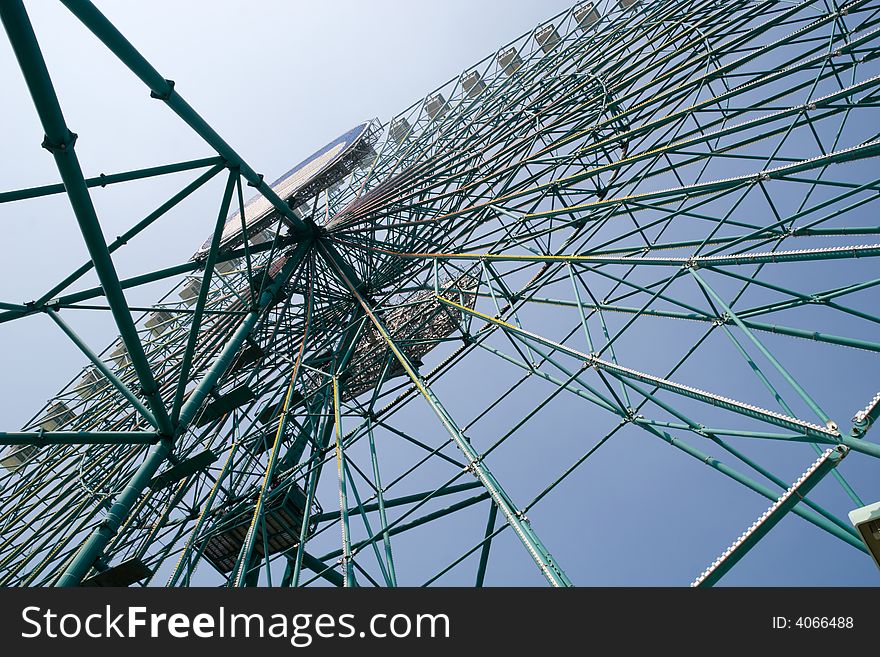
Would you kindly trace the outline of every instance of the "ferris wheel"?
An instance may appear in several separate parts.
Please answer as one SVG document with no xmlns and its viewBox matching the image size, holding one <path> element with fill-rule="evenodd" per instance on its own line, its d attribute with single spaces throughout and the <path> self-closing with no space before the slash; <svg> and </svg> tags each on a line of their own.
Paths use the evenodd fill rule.
<svg viewBox="0 0 880 657">
<path fill-rule="evenodd" d="M 0 4 L 0 13 L 64 184 L 0 193 L 1 204 L 66 191 L 91 258 L 32 303 L 0 303 L 0 323 L 42 314 L 82 350 L 84 366 L 22 429 L 0 435 L 0 585 L 380 586 L 547 582 L 555 586 L 594 583 L 592 553 L 625 548 L 663 570 L 662 555 L 681 547 L 682 530 L 728 537 L 709 554 L 690 553 L 683 585 L 713 585 L 781 522 L 808 528 L 801 550 L 820 561 L 830 541 L 848 559 L 869 561 L 870 544 L 844 513 L 880 498 L 875 476 L 880 449 L 868 431 L 880 412 L 876 378 L 878 351 L 878 130 L 880 1 L 699 0 L 582 2 L 513 40 L 388 120 L 368 117 L 270 183 L 237 154 L 90 1 L 61 2 L 216 153 L 216 157 L 86 178 L 24 7 L 17 0 Z M 219 175 L 227 180 L 206 240 L 187 262 L 121 279 L 111 259 L 172 207 Z M 199 174 L 191 182 L 115 241 L 106 241 L 88 189 L 187 170 Z M 91 348 L 64 319 L 65 311 L 104 298 L 120 337 L 103 350 Z M 166 280 L 169 292 L 148 309 L 129 306 L 124 290 Z M 690 498 L 718 494 L 712 518 L 699 517 Z M 662 523 L 651 517 L 667 497 L 682 505 Z M 93 269 L 101 286 L 73 292 L 71 286 Z M 755 513 L 724 512 L 729 495 Z M 643 504 L 623 508 L 615 501 L 633 493 Z"/>
</svg>

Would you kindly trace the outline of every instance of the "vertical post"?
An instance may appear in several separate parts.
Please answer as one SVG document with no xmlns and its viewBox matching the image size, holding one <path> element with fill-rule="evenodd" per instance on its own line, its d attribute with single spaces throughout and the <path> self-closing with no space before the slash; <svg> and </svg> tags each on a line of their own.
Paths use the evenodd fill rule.
<svg viewBox="0 0 880 657">
<path fill-rule="evenodd" d="M 332 379 L 333 393 L 333 406 L 336 442 L 335 447 L 338 475 L 340 512 L 341 516 L 342 546 L 343 552 L 342 556 L 344 575 L 344 587 L 350 587 L 354 585 L 354 577 L 352 561 L 348 508 L 345 479 L 346 475 L 345 469 L 344 452 L 342 446 L 342 440 L 341 419 L 339 407 L 339 390 L 337 378 L 335 374 Z"/>
<path fill-rule="evenodd" d="M 381 482 L 375 443 L 372 427 L 372 421 L 369 417 L 367 423 L 367 430 L 369 443 L 374 481 L 377 493 L 377 499 L 380 522 L 383 529 L 382 533 L 389 575 L 393 586 L 397 586 L 396 573 L 394 567 L 392 552 L 385 507 L 384 492 Z"/>
</svg>

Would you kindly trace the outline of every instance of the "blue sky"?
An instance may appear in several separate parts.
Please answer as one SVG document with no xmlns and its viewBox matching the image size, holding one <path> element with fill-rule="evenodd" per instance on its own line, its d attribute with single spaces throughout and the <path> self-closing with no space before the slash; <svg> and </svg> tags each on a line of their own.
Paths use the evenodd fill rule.
<svg viewBox="0 0 880 657">
<path fill-rule="evenodd" d="M 387 0 L 366 2 L 98 2 L 99 7 L 208 122 L 257 170 L 271 180 L 344 131 L 373 116 L 387 119 L 520 34 L 569 6 L 569 2 L 407 2 Z M 578 585 L 686 585 L 770 504 L 644 433 L 629 429 L 597 453 L 589 466 L 535 507 L 535 528 Z M 76 147 L 86 176 L 211 155 L 209 148 L 162 104 L 149 99 L 148 91 L 59 4 L 30 1 L 28 7 L 70 128 L 80 136 Z M 88 258 L 66 200 L 62 196 L 1 207 L 8 248 L 0 265 L 0 301 L 21 302 L 37 297 L 60 276 Z M 728 585 L 880 585 L 877 569 L 865 556 L 791 515 L 723 581 Z M 84 364 L 80 355 L 45 316 L 0 325 L 0 361 L 5 372 L 0 399 L 0 426 L 15 431 Z M 516 499 L 528 499 L 616 421 L 559 396 L 526 441 L 514 442 L 496 457 L 495 466 Z M 43 133 L 7 42 L 0 43 L 0 76 L 7 91 L 0 112 L 3 151 L 15 155 L 0 162 L 3 190 L 55 182 L 58 176 L 51 158 L 39 146 Z M 122 277 L 181 262 L 190 256 L 210 230 L 223 181 L 216 180 L 173 212 L 116 263 Z M 810 350 L 810 359 L 799 359 L 798 344 L 768 339 L 804 379 L 817 380 L 818 393 L 844 421 L 873 394 L 875 364 L 859 352 Z M 179 188 L 180 177 L 109 188 L 92 194 L 109 240 Z M 430 543 L 439 568 L 443 543 L 448 543 L 449 560 L 483 533 L 486 509 L 482 505 L 452 518 L 436 531 L 421 531 L 400 539 L 400 569 L 422 570 L 418 548 Z M 486 584 L 541 584 L 543 580 L 509 531 L 496 541 Z M 478 353 L 457 374 L 485 391 L 513 381 L 517 371 Z M 761 459 L 791 481 L 816 457 L 807 446 L 762 445 Z M 867 503 L 880 499 L 876 461 L 854 454 L 843 469 Z M 658 333 L 637 333 L 630 348 L 649 371 L 660 373 L 672 355 L 650 346 L 665 340 L 661 323 Z M 96 347 L 108 343 L 117 333 L 110 319 L 97 313 L 70 314 L 70 322 Z M 464 419 L 478 412 L 480 398 L 452 380 L 438 383 L 439 395 Z M 728 395 L 759 396 L 751 373 L 730 368 Z M 439 441 L 443 433 L 424 408 L 411 407 L 409 421 L 424 426 L 425 442 Z M 688 367 L 726 367 L 732 360 L 720 342 Z M 816 495 L 842 515 L 852 504 L 827 481 Z M 502 431 L 520 405 L 534 404 L 534 397 L 510 400 L 510 412 L 483 428 L 487 444 L 493 431 Z M 166 290 L 162 282 L 127 294 L 131 304 L 150 304 Z M 535 314 L 532 323 L 553 332 L 551 314 Z M 471 571 L 452 574 L 441 583 L 468 584 Z M 824 283 L 807 270 L 804 282 L 830 288 L 837 282 Z M 699 335 L 688 326 L 674 338 L 680 343 Z M 840 274 L 864 278 L 862 270 Z"/>
</svg>

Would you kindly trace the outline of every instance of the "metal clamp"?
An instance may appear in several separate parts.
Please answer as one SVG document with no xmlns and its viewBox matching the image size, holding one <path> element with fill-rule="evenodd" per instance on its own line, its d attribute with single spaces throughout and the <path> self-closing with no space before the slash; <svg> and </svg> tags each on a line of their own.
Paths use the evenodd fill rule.
<svg viewBox="0 0 880 657">
<path fill-rule="evenodd" d="M 45 136 L 41 146 L 54 154 L 59 153 L 65 153 L 69 150 L 72 150 L 77 139 L 78 135 L 69 130 L 68 130 L 66 139 L 60 142 L 54 143 L 50 141 L 48 136 Z"/>
<path fill-rule="evenodd" d="M 168 86 L 167 91 L 161 94 L 154 91 L 150 93 L 151 98 L 158 99 L 164 101 L 168 101 L 173 93 L 174 91 L 175 81 L 167 79 L 165 81 Z"/>
</svg>

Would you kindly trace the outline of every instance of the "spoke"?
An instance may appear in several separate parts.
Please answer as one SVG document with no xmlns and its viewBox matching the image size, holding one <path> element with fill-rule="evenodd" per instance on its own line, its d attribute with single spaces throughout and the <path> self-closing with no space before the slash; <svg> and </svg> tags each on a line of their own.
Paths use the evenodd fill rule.
<svg viewBox="0 0 880 657">
<path fill-rule="evenodd" d="M 323 254 L 349 288 L 407 374 L 425 398 L 445 428 L 469 462 L 469 469 L 480 481 L 506 518 L 529 553 L 550 583 L 555 586 L 570 586 L 571 583 L 531 528 L 526 518 L 515 506 L 466 437 L 446 410 L 418 373 L 403 351 L 397 347 L 387 330 L 377 317 L 331 254 L 324 250 Z"/>
</svg>

